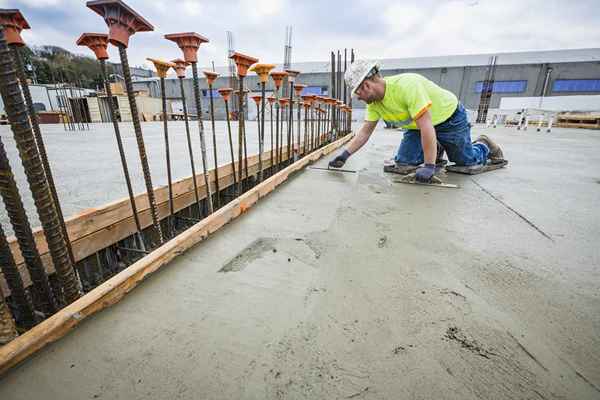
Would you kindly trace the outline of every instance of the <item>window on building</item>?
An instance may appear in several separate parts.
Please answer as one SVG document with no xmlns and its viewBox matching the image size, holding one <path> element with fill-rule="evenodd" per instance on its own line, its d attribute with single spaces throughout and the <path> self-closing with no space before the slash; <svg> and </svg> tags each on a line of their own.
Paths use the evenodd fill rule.
<svg viewBox="0 0 600 400">
<path fill-rule="evenodd" d="M 552 92 L 600 92 L 600 79 L 564 79 L 562 80 L 556 80 L 553 85 Z"/>
<path fill-rule="evenodd" d="M 493 92 L 500 93 L 521 93 L 526 91 L 527 85 L 527 80 L 511 80 L 509 81 L 494 81 L 493 86 Z M 475 93 L 481 93 L 483 89 L 483 81 L 479 81 L 475 83 Z"/>
<path fill-rule="evenodd" d="M 212 89 L 212 92 L 207 89 L 203 89 L 202 92 L 202 96 L 205 97 L 211 97 L 215 98 L 220 97 L 220 94 L 219 94 L 217 89 Z"/>
<path fill-rule="evenodd" d="M 302 96 L 307 95 L 322 95 L 323 93 L 322 87 L 320 86 L 306 86 L 301 93 Z"/>
</svg>

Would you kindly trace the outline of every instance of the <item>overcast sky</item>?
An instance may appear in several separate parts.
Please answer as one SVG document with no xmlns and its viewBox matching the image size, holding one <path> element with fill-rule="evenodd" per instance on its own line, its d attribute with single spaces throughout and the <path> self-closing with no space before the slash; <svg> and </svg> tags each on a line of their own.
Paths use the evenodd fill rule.
<svg viewBox="0 0 600 400">
<path fill-rule="evenodd" d="M 202 46 L 199 52 L 199 65 L 208 66 L 212 60 L 217 66 L 225 65 L 227 49 L 226 30 L 233 31 L 236 50 L 258 58 L 263 62 L 282 63 L 286 25 L 293 25 L 292 62 L 328 60 L 330 50 L 354 47 L 359 58 L 399 58 L 406 57 L 594 47 L 600 46 L 600 0 L 553 1 L 549 0 L 400 0 L 396 1 L 372 0 L 295 0 L 127 0 L 128 4 L 154 25 L 156 31 L 136 34 L 130 39 L 129 56 L 131 65 L 147 65 L 146 57 L 169 59 L 180 57 L 181 53 L 175 44 L 162 38 L 165 33 L 195 31 L 209 38 L 211 43 Z M 29 45 L 53 44 L 81 54 L 92 54 L 88 50 L 75 45 L 75 41 L 82 32 L 107 32 L 103 19 L 87 8 L 84 0 L 0 0 L 0 8 L 19 8 L 31 26 L 23 35 Z M 111 61 L 118 62 L 118 54 L 113 47 L 110 51 Z"/>
</svg>

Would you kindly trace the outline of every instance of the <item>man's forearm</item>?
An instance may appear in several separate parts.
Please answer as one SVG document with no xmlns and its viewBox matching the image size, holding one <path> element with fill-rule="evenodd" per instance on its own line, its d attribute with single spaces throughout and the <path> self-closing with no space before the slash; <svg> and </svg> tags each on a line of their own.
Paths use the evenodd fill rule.
<svg viewBox="0 0 600 400">
<path fill-rule="evenodd" d="M 432 126 L 429 128 L 421 131 L 421 139 L 424 156 L 424 160 L 425 164 L 435 164 L 437 156 L 437 141 L 435 132 L 435 128 Z"/>
<path fill-rule="evenodd" d="M 351 140 L 346 148 L 349 153 L 352 154 L 359 150 L 368 140 L 372 132 L 372 130 L 361 127 L 356 136 Z"/>
</svg>

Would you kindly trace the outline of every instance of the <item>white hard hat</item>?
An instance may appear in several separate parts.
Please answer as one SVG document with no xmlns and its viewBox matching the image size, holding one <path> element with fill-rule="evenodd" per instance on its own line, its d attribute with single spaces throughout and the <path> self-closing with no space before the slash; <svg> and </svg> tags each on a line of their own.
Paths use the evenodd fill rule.
<svg viewBox="0 0 600 400">
<path fill-rule="evenodd" d="M 375 73 L 379 72 L 379 63 L 376 61 L 358 60 L 351 64 L 349 69 L 346 72 L 344 78 L 347 85 L 351 90 L 351 95 L 356 95 L 356 91 L 362 82 L 368 77 L 369 77 Z"/>
</svg>

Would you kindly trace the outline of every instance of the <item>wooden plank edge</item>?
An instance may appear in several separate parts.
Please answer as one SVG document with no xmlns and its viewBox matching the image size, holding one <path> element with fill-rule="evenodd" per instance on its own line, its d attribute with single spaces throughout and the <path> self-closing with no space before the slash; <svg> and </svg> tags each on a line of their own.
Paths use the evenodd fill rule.
<svg viewBox="0 0 600 400">
<path fill-rule="evenodd" d="M 350 140 L 353 135 L 348 135 L 310 154 L 280 171 L 192 227 L 141 259 L 27 332 L 0 348 L 0 375 L 39 350 L 64 336 L 86 318 L 118 302 L 148 276 L 213 233 L 246 211 L 259 200 L 287 180 L 290 174 L 301 169 L 338 148 Z"/>
</svg>

